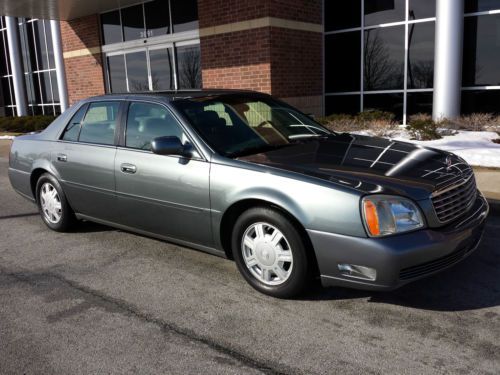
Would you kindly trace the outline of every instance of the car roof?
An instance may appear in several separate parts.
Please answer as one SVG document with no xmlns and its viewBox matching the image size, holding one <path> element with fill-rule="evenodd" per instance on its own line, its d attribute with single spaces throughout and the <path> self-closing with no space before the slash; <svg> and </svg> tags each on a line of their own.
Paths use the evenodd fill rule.
<svg viewBox="0 0 500 375">
<path fill-rule="evenodd" d="M 115 99 L 136 99 L 153 98 L 171 101 L 178 99 L 202 97 L 212 96 L 241 94 L 248 95 L 268 95 L 257 91 L 236 89 L 192 89 L 190 90 L 153 91 L 126 93 L 114 93 L 91 97 L 85 100 L 91 101 Z"/>
</svg>

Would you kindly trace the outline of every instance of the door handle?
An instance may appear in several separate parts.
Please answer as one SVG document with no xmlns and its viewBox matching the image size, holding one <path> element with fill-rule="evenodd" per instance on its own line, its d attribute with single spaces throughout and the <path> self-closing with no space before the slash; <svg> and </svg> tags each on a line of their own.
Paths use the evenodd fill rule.
<svg viewBox="0 0 500 375">
<path fill-rule="evenodd" d="M 67 155 L 63 154 L 57 154 L 57 160 L 62 162 L 66 162 L 67 160 Z"/>
<path fill-rule="evenodd" d="M 126 163 L 122 164 L 121 165 L 121 171 L 125 173 L 133 174 L 136 173 L 137 169 L 135 165 Z"/>
</svg>

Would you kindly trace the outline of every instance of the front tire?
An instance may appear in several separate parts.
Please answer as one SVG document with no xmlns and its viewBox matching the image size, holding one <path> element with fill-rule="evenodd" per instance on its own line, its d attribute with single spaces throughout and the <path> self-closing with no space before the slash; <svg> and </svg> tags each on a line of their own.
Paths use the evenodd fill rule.
<svg viewBox="0 0 500 375">
<path fill-rule="evenodd" d="M 69 230 L 74 223 L 75 219 L 74 214 L 59 183 L 55 177 L 48 173 L 44 173 L 39 178 L 36 185 L 36 199 L 40 214 L 45 224 L 52 230 L 60 232 L 65 232 Z"/>
<path fill-rule="evenodd" d="M 309 263 L 304 242 L 296 226 L 286 217 L 278 211 L 270 208 L 262 207 L 256 207 L 245 211 L 237 220 L 234 226 L 232 236 L 232 250 L 235 261 L 240 272 L 248 283 L 257 290 L 265 294 L 280 298 L 289 298 L 299 295 L 307 285 L 309 280 Z"/>
</svg>

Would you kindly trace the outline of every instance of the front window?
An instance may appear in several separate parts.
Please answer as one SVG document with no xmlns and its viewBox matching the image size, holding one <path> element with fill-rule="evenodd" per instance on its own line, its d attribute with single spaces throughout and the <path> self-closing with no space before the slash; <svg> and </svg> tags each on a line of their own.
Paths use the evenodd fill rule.
<svg viewBox="0 0 500 375">
<path fill-rule="evenodd" d="M 304 140 L 331 134 L 328 130 L 324 128 L 308 116 L 283 103 L 266 96 L 236 95 L 220 95 L 176 100 L 173 105 L 188 118 L 192 125 L 211 147 L 221 154 L 231 157 L 246 155 L 282 147 Z"/>
</svg>

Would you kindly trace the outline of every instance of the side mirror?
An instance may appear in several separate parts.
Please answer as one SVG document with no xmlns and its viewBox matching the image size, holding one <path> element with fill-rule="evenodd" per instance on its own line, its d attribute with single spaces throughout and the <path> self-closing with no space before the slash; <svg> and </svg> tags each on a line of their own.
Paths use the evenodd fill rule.
<svg viewBox="0 0 500 375">
<path fill-rule="evenodd" d="M 159 155 L 171 155 L 190 156 L 190 154 L 183 144 L 181 142 L 179 138 L 175 136 L 163 136 L 154 139 L 151 143 L 152 152 Z"/>
</svg>

